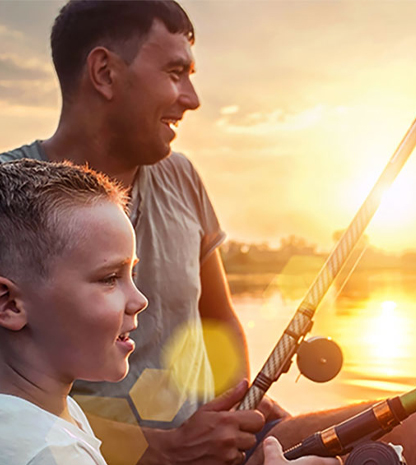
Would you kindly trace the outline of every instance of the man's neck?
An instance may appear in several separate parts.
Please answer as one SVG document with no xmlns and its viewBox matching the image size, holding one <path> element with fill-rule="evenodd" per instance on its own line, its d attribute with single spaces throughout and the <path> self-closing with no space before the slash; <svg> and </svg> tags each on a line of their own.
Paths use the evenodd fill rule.
<svg viewBox="0 0 416 465">
<path fill-rule="evenodd" d="M 42 142 L 42 148 L 45 152 L 49 160 L 58 162 L 68 160 L 78 165 L 82 165 L 87 163 L 89 167 L 106 174 L 111 178 L 117 180 L 125 187 L 130 187 L 133 183 L 138 167 L 136 166 L 127 166 L 122 162 L 126 157 L 115 156 L 111 153 L 110 144 L 108 144 L 100 138 L 95 138 L 84 134 L 64 133 L 58 130 L 51 138 Z"/>
</svg>

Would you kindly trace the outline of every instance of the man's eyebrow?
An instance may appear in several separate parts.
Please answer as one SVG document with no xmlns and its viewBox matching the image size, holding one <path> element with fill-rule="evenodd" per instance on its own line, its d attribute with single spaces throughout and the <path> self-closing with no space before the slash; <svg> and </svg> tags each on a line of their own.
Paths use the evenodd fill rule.
<svg viewBox="0 0 416 465">
<path fill-rule="evenodd" d="M 179 67 L 183 68 L 183 70 L 188 72 L 191 73 L 195 73 L 196 69 L 195 68 L 195 64 L 193 61 L 184 59 L 182 58 L 178 58 L 172 60 L 167 63 L 167 67 L 169 68 L 174 67 Z"/>
</svg>

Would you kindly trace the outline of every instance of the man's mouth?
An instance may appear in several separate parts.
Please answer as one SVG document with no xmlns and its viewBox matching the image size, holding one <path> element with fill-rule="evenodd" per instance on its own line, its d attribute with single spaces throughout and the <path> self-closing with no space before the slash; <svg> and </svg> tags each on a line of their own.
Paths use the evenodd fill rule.
<svg viewBox="0 0 416 465">
<path fill-rule="evenodd" d="M 162 123 L 166 124 L 173 130 L 178 127 L 180 119 L 178 118 L 162 118 Z"/>
</svg>

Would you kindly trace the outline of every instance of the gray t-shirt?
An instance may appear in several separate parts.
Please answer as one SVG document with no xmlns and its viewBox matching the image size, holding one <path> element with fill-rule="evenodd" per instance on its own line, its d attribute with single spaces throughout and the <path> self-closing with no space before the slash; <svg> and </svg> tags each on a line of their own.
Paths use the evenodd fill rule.
<svg viewBox="0 0 416 465">
<path fill-rule="evenodd" d="M 119 383 L 77 381 L 72 394 L 86 411 L 117 420 L 153 427 L 166 428 L 178 426 L 192 414 L 200 405 L 210 400 L 214 393 L 213 378 L 204 343 L 198 307 L 201 290 L 200 273 L 201 264 L 225 238 L 200 177 L 188 159 L 180 154 L 173 154 L 155 165 L 141 166 L 133 188 L 131 218 L 137 237 L 137 254 L 140 260 L 137 269 L 136 283 L 149 300 L 148 309 L 139 315 L 139 328 L 131 335 L 136 343 L 136 350 L 130 357 L 130 370 L 128 376 Z M 0 161 L 9 161 L 23 157 L 48 160 L 38 140 L 32 144 L 0 155 Z"/>
</svg>

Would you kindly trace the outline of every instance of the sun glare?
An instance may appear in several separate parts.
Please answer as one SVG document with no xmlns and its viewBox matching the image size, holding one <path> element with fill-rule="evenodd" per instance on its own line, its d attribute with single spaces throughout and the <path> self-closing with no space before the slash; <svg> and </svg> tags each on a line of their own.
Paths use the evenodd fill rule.
<svg viewBox="0 0 416 465">
<path fill-rule="evenodd" d="M 375 358 L 384 361 L 396 359 L 401 356 L 402 347 L 403 321 L 397 311 L 396 313 L 397 305 L 394 301 L 383 301 L 380 306 L 380 310 L 372 321 L 373 328 L 369 334 L 369 347 Z"/>
<path fill-rule="evenodd" d="M 414 208 L 414 199 L 416 194 L 414 184 L 410 182 L 410 179 L 398 179 L 385 193 L 374 221 L 382 226 L 405 227 L 413 217 L 412 212 Z"/>
<path fill-rule="evenodd" d="M 394 312 L 397 307 L 397 305 L 395 302 L 391 301 L 383 301 L 381 305 L 382 311 L 382 315 L 389 316 L 393 316 Z"/>
<path fill-rule="evenodd" d="M 383 192 L 381 202 L 376 212 L 367 229 L 371 244 L 385 249 L 398 250 L 406 244 L 406 247 L 411 248 L 413 243 L 412 237 L 416 224 L 416 214 L 414 214 L 414 200 L 416 197 L 416 186 L 412 179 L 413 173 L 401 173 L 392 186 L 388 188 Z M 375 182 L 374 177 L 365 178 L 356 183 L 354 190 L 349 202 L 358 205 L 363 202 L 368 195 Z"/>
</svg>

